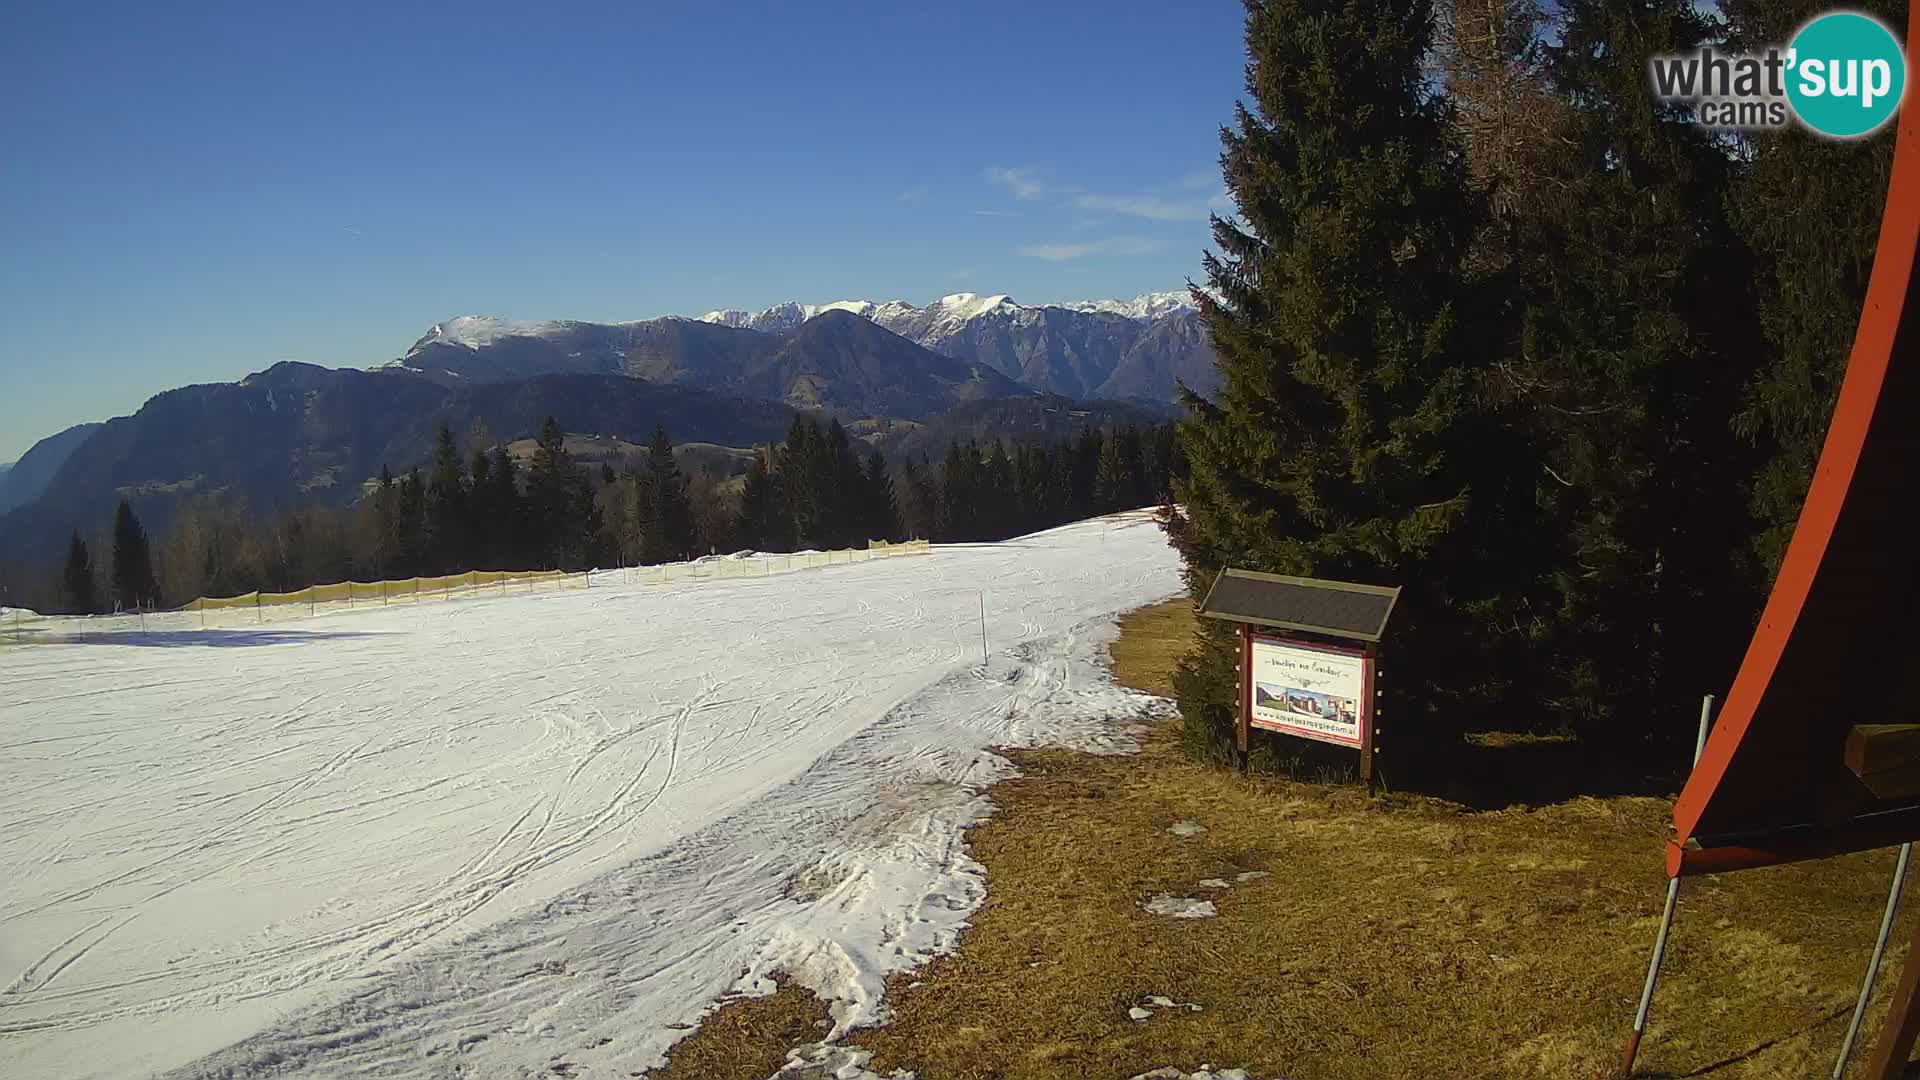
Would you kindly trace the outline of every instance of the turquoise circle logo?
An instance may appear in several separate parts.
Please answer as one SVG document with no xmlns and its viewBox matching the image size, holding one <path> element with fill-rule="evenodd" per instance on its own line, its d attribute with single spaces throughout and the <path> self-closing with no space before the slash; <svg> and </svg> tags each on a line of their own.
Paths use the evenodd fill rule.
<svg viewBox="0 0 1920 1080">
<path fill-rule="evenodd" d="M 1818 16 L 1804 26 L 1790 44 L 1787 98 L 1800 120 L 1816 132 L 1840 139 L 1867 135 L 1882 126 L 1898 108 L 1905 90 L 1906 62 L 1899 42 L 1887 27 L 1870 16 L 1847 11 Z"/>
</svg>

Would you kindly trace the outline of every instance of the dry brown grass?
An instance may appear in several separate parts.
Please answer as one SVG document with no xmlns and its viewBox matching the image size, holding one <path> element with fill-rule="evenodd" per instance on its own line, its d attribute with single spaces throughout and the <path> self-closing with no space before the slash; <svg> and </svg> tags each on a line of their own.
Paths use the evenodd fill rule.
<svg viewBox="0 0 1920 1080">
<path fill-rule="evenodd" d="M 762 1080 L 784 1065 L 788 1048 L 818 1041 L 830 1023 L 827 1006 L 810 992 L 782 984 L 774 995 L 741 999 L 722 1006 L 703 1022 L 696 1034 L 678 1043 L 669 1054 L 668 1066 L 648 1074 L 655 1080 L 722 1080 L 726 1078 Z"/>
<path fill-rule="evenodd" d="M 1120 618 L 1120 636 L 1110 648 L 1111 666 L 1117 681 L 1124 685 L 1166 697 L 1173 697 L 1172 674 L 1176 661 L 1189 648 L 1196 619 L 1190 601 L 1182 599 L 1139 609 Z"/>
<path fill-rule="evenodd" d="M 1082 1077 L 1123 1079 L 1162 1065 L 1244 1067 L 1261 1077 L 1313 1080 L 1601 1077 L 1614 1061 L 1633 1011 L 1663 894 L 1660 845 L 1669 805 L 1655 798 L 1577 799 L 1552 806 L 1476 813 L 1445 802 L 1221 774 L 1190 764 L 1163 731 L 1138 756 L 1118 758 L 1049 751 L 1016 753 L 1023 775 L 994 789 L 1000 813 L 971 832 L 972 852 L 989 870 L 989 893 L 958 953 L 891 987 L 895 1021 L 852 1039 L 875 1052 L 874 1071 L 907 1067 L 926 1080 Z M 1893 856 L 1885 852 L 1688 882 L 1642 1062 L 1643 1075 L 1808 1078 L 1827 1075 L 1873 936 Z M 785 1053 L 778 1039 L 808 1034 L 819 1004 L 798 994 L 795 1001 L 730 1005 L 675 1054 L 673 1076 L 764 1077 Z M 1191 613 L 1170 605 L 1131 616 L 1113 658 L 1125 682 L 1160 689 Z M 1183 921 L 1145 914 L 1141 903 L 1161 893 L 1214 900 L 1217 918 Z M 1132 1021 L 1127 1010 L 1154 994 L 1201 1006 Z M 731 1019 L 756 1008 L 801 1019 L 769 1025 Z M 1223 889 L 1198 884 L 1249 872 L 1270 876 Z M 1206 832 L 1182 839 L 1168 828 L 1186 819 Z M 1904 951 L 1895 947 L 1882 976 L 1890 984 Z"/>
</svg>

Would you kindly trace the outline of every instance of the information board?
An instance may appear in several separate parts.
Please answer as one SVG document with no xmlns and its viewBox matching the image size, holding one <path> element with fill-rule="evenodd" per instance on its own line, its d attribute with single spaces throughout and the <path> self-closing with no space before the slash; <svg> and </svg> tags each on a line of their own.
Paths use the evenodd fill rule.
<svg viewBox="0 0 1920 1080">
<path fill-rule="evenodd" d="M 1251 727 L 1362 749 L 1372 710 L 1373 659 L 1359 651 L 1251 634 L 1248 699 L 1249 722 Z"/>
</svg>

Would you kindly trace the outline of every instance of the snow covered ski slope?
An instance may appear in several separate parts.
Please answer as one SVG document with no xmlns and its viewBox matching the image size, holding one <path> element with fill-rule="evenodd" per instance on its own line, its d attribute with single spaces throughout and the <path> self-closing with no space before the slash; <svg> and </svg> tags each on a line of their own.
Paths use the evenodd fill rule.
<svg viewBox="0 0 1920 1080">
<path fill-rule="evenodd" d="M 950 946 L 983 891 L 960 830 L 987 809 L 981 790 L 1008 767 L 986 747 L 1039 742 L 1124 746 L 1124 721 L 1160 707 L 1153 699 L 1114 687 L 1096 664 L 1117 612 L 1179 592 L 1177 559 L 1144 513 L 1087 522 L 1000 544 L 940 547 L 931 555 L 753 579 L 609 587 L 326 614 L 257 628 L 171 629 L 0 649 L 0 1075 L 26 1077 L 177 1075 L 536 1076 L 624 1076 L 649 1067 L 721 996 L 765 991 L 778 970 L 834 999 L 837 1029 L 883 1017 L 882 978 Z M 981 665 L 982 596 L 991 662 Z"/>
</svg>

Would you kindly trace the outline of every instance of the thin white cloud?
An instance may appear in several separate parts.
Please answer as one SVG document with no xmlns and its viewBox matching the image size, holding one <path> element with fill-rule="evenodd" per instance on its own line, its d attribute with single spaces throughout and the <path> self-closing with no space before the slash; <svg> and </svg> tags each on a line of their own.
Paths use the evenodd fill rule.
<svg viewBox="0 0 1920 1080">
<path fill-rule="evenodd" d="M 1029 200 L 1040 197 L 1046 189 L 1044 182 L 1030 169 L 1016 168 L 988 167 L 985 172 L 987 180 L 991 183 L 1006 187 L 1016 199 Z"/>
<path fill-rule="evenodd" d="M 1131 256 L 1148 254 L 1157 250 L 1157 245 L 1139 237 L 1116 237 L 1093 242 L 1073 243 L 1032 244 L 1020 247 L 1017 252 L 1024 256 L 1055 262 L 1060 262 L 1098 256 Z"/>
<path fill-rule="evenodd" d="M 1009 217 L 1014 216 L 1011 211 L 988 209 L 973 209 L 968 212 L 973 215 L 992 217 Z"/>
<path fill-rule="evenodd" d="M 930 188 L 926 185 L 916 185 L 902 191 L 899 196 L 899 202 L 914 202 L 924 198 L 930 193 Z"/>
<path fill-rule="evenodd" d="M 1225 191 L 1221 192 L 1203 201 L 1188 199 L 1170 199 L 1155 195 L 1119 196 L 1089 193 L 1076 196 L 1072 205 L 1085 210 L 1121 214 L 1156 221 L 1187 221 L 1204 220 L 1211 210 L 1222 208 L 1226 203 Z"/>
<path fill-rule="evenodd" d="M 1203 190 L 1211 185 L 1214 191 L 1203 199 L 1192 196 L 1173 198 L 1156 194 L 1080 194 L 1073 196 L 1073 206 L 1103 213 L 1124 213 L 1130 217 L 1143 217 L 1149 221 L 1206 221 L 1206 215 L 1218 209 L 1233 209 L 1233 200 L 1227 197 L 1227 189 L 1207 177 L 1195 173 L 1178 182 L 1180 187 L 1189 190 Z"/>
</svg>

